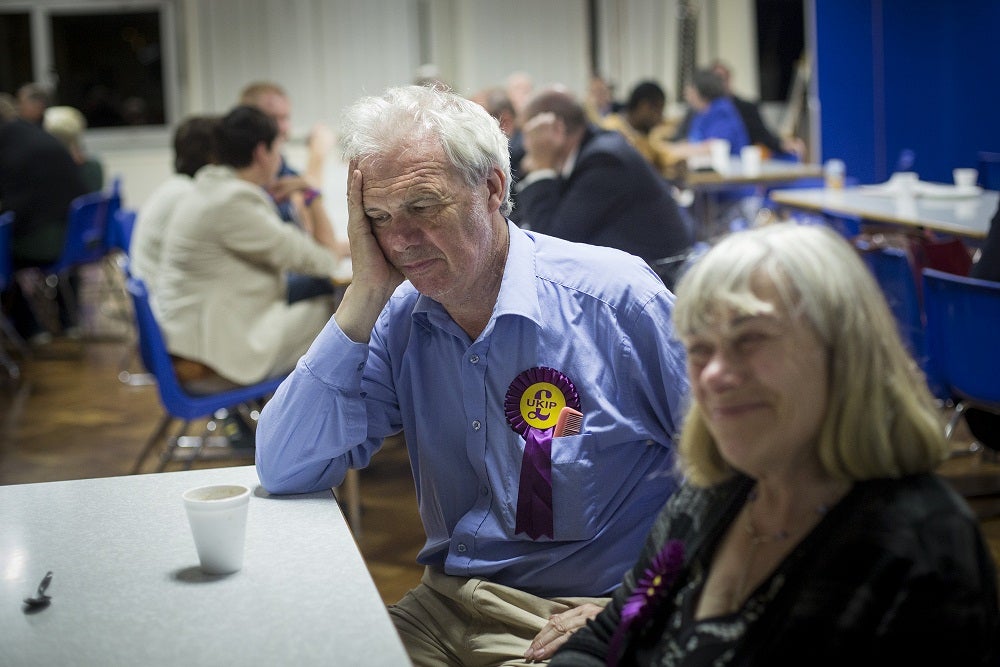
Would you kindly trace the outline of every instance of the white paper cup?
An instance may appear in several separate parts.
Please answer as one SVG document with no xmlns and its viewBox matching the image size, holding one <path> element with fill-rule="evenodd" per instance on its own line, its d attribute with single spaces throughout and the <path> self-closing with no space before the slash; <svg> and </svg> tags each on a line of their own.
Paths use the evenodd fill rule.
<svg viewBox="0 0 1000 667">
<path fill-rule="evenodd" d="M 762 156 L 762 152 L 760 147 L 755 145 L 750 145 L 741 148 L 740 154 L 743 173 L 748 176 L 755 176 L 759 174 L 761 170 Z"/>
<path fill-rule="evenodd" d="M 916 193 L 916 189 L 919 182 L 919 175 L 915 172 L 895 172 L 890 177 L 888 182 L 892 187 L 895 194 L 903 196 L 912 196 Z"/>
<path fill-rule="evenodd" d="M 242 568 L 244 549 L 246 520 L 251 489 L 241 485 L 213 485 L 188 490 L 182 495 L 202 570 L 208 574 L 226 574 L 236 572 Z"/>
<path fill-rule="evenodd" d="M 953 170 L 953 176 L 955 187 L 968 190 L 976 186 L 978 178 L 978 171 L 974 168 L 957 168 Z"/>
<path fill-rule="evenodd" d="M 710 139 L 709 144 L 712 169 L 722 174 L 728 173 L 730 165 L 730 155 L 731 145 L 729 141 L 724 139 Z"/>
</svg>

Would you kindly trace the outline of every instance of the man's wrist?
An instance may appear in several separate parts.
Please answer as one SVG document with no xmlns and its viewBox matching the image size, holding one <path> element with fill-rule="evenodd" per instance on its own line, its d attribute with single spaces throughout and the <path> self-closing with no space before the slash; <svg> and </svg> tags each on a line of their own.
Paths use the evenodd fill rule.
<svg viewBox="0 0 1000 667">
<path fill-rule="evenodd" d="M 307 207 L 311 206 L 314 201 L 323 194 L 318 190 L 311 187 L 306 187 L 302 192 L 305 206 Z"/>
</svg>

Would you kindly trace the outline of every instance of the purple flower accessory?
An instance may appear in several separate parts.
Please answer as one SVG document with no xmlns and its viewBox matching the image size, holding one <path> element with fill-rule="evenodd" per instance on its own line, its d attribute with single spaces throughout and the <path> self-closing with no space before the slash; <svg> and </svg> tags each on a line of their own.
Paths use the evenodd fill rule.
<svg viewBox="0 0 1000 667">
<path fill-rule="evenodd" d="M 684 564 L 684 543 L 675 539 L 668 541 L 644 571 L 638 582 L 622 607 L 619 624 L 610 642 L 607 658 L 607 667 L 616 667 L 620 657 L 621 645 L 628 630 L 635 622 L 644 622 L 650 617 L 656 606 L 676 580 Z"/>
<path fill-rule="evenodd" d="M 510 385 L 505 397 L 504 408 L 508 423 L 515 432 L 525 438 L 525 445 L 520 473 L 515 526 L 515 534 L 524 533 L 533 540 L 544 536 L 554 538 L 551 474 L 551 449 L 552 431 L 564 406 L 580 410 L 580 400 L 573 382 L 561 372 L 547 367 L 534 367 L 519 374 Z"/>
</svg>

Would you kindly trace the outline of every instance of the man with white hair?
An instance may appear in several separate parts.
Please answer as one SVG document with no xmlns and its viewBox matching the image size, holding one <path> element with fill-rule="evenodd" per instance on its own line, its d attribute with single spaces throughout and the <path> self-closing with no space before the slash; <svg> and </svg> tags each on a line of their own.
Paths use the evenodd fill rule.
<svg viewBox="0 0 1000 667">
<path fill-rule="evenodd" d="M 350 169 L 348 229 L 355 273 L 335 315 L 264 410 L 257 434 L 257 472 L 271 493 L 304 493 L 339 485 L 349 468 L 364 468 L 387 436 L 404 433 L 427 539 L 417 558 L 426 568 L 422 582 L 389 611 L 415 665 L 520 665 L 547 658 L 569 635 L 597 613 L 641 546 L 642 534 L 673 489 L 673 445 L 687 391 L 682 351 L 670 335 L 673 296 L 640 259 L 612 249 L 576 244 L 518 228 L 508 220 L 510 172 L 507 138 L 480 105 L 440 89 L 410 86 L 360 100 L 346 113 L 342 141 Z"/>
</svg>

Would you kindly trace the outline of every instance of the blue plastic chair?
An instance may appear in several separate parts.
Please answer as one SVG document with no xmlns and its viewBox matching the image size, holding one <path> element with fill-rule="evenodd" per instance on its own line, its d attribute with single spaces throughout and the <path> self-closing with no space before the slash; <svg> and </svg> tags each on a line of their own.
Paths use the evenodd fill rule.
<svg viewBox="0 0 1000 667">
<path fill-rule="evenodd" d="M 927 345 L 930 364 L 948 391 L 958 402 L 946 429 L 946 436 L 950 439 L 959 420 L 966 408 L 975 407 L 1000 415 L 1000 357 L 996 333 L 1000 328 L 1000 283 L 975 279 L 930 269 L 923 269 L 923 292 L 927 326 Z"/>
<path fill-rule="evenodd" d="M 28 296 L 29 305 L 37 318 L 51 333 L 56 333 L 61 327 L 56 311 L 57 290 L 63 299 L 65 309 L 71 313 L 80 313 L 76 298 L 69 284 L 70 272 L 77 267 L 102 261 L 108 254 L 111 248 L 108 242 L 109 223 L 121 204 L 120 179 L 115 179 L 109 191 L 98 191 L 82 195 L 71 201 L 63 249 L 58 259 L 48 267 L 30 268 L 19 273 L 19 279 L 32 287 L 24 291 Z"/>
<path fill-rule="evenodd" d="M 10 245 L 10 226 L 13 222 L 14 218 L 14 211 L 7 211 L 0 215 L 0 292 L 4 291 L 10 282 L 12 273 L 12 265 Z"/>
<path fill-rule="evenodd" d="M 10 244 L 10 228 L 14 218 L 14 212 L 9 211 L 0 215 L 0 292 L 4 291 L 11 282 L 13 273 Z M 16 347 L 22 356 L 27 356 L 28 350 L 26 343 L 17 332 L 14 326 L 2 311 L 0 311 L 0 334 L 15 347 Z M 11 380 L 17 380 L 20 376 L 20 369 L 16 362 L 8 355 L 4 347 L 0 344 L 0 366 L 3 366 Z"/>
<path fill-rule="evenodd" d="M 993 190 L 1000 190 L 1000 152 L 981 151 L 977 155 L 978 182 L 981 187 Z"/>
<path fill-rule="evenodd" d="M 46 269 L 46 273 L 59 276 L 74 267 L 100 261 L 109 251 L 111 247 L 108 233 L 110 222 L 121 204 L 119 179 L 116 179 L 109 191 L 99 191 L 82 195 L 71 202 L 67 230 L 62 254 L 58 260 Z"/>
<path fill-rule="evenodd" d="M 877 281 L 895 319 L 900 336 L 908 350 L 925 374 L 929 388 L 936 397 L 943 400 L 949 398 L 948 390 L 929 361 L 926 339 L 924 310 L 913 267 L 906 251 L 894 247 L 868 248 L 862 243 L 857 243 L 863 259 Z"/>
<path fill-rule="evenodd" d="M 233 410 L 244 404 L 261 403 L 274 392 L 286 376 L 270 378 L 256 384 L 210 395 L 193 395 L 184 390 L 177 378 L 165 340 L 151 308 L 147 291 L 141 280 L 130 276 L 127 280 L 127 289 L 132 299 L 139 338 L 139 347 L 142 360 L 148 371 L 155 376 L 161 402 L 166 413 L 143 449 L 132 470 L 133 474 L 138 473 L 148 455 L 164 436 L 174 420 L 182 420 L 183 424 L 161 454 L 158 471 L 164 470 L 167 464 L 176 457 L 178 439 L 185 434 L 192 420 L 211 417 L 221 409 Z M 203 446 L 198 448 L 186 462 L 188 467 L 202 451 Z M 208 435 L 207 431 L 201 438 L 203 444 Z"/>
<path fill-rule="evenodd" d="M 107 243 L 108 249 L 117 249 L 128 255 L 134 226 L 137 214 L 135 210 L 122 208 L 118 208 L 112 215 L 109 220 Z"/>
</svg>

